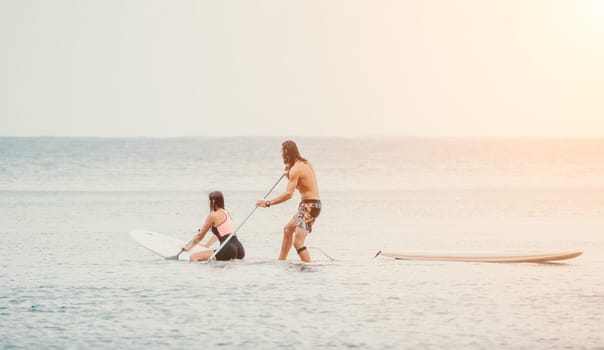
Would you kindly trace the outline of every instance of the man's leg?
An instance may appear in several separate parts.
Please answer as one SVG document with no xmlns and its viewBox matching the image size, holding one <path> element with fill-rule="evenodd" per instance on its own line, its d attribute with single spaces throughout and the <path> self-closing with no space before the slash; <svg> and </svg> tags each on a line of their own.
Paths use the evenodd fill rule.
<svg viewBox="0 0 604 350">
<path fill-rule="evenodd" d="M 279 256 L 279 260 L 284 260 L 286 259 L 290 249 L 291 249 L 294 231 L 295 229 L 295 219 L 292 218 L 286 225 L 284 228 L 283 233 L 284 231 L 283 237 L 280 255 Z"/>
<path fill-rule="evenodd" d="M 301 261 L 306 262 L 311 262 L 311 258 L 309 253 L 304 243 L 306 238 L 309 232 L 300 227 L 295 227 L 293 242 L 294 247 L 297 251 Z"/>
</svg>

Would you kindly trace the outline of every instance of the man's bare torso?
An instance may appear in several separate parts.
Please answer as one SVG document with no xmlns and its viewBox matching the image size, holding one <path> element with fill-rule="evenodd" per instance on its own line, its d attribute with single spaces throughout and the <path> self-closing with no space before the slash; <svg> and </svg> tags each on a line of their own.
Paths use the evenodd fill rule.
<svg viewBox="0 0 604 350">
<path fill-rule="evenodd" d="M 292 167 L 289 172 L 290 181 L 297 179 L 297 183 L 296 187 L 300 194 L 302 200 L 320 199 L 318 186 L 315 173 L 313 168 L 310 162 L 297 161 Z"/>
</svg>

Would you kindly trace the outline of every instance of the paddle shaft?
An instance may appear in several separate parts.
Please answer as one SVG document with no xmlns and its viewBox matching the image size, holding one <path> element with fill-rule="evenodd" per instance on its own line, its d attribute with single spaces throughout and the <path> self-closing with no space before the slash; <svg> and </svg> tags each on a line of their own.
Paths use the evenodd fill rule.
<svg viewBox="0 0 604 350">
<path fill-rule="evenodd" d="M 178 260 L 180 254 L 186 250 L 183 248 L 181 248 L 180 252 L 173 257 L 166 258 L 166 259 L 171 260 Z M 194 237 L 185 245 L 188 245 L 192 243 L 194 241 L 195 237 Z"/>
<path fill-rule="evenodd" d="M 208 258 L 207 262 L 210 262 L 230 240 L 253 214 L 256 210 L 259 207 L 255 206 L 253 210 L 250 213 L 241 223 L 229 237 L 222 243 L 221 244 L 217 250 L 215 250 L 213 254 Z M 282 179 L 285 175 L 285 173 L 281 175 L 281 176 L 268 192 L 264 195 L 263 199 L 266 199 Z"/>
</svg>

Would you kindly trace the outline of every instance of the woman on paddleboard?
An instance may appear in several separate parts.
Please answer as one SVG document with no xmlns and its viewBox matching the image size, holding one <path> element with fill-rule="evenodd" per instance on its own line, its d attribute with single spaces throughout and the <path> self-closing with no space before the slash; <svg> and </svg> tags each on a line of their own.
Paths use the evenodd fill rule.
<svg viewBox="0 0 604 350">
<path fill-rule="evenodd" d="M 221 246 L 224 241 L 228 239 L 226 245 L 215 255 L 214 260 L 224 260 L 243 259 L 245 255 L 244 247 L 234 234 L 235 229 L 235 225 L 230 215 L 224 208 L 224 198 L 222 192 L 218 191 L 214 191 L 209 194 L 209 202 L 210 212 L 202 228 L 199 229 L 197 234 L 191 242 L 181 249 L 188 251 L 201 242 L 208 231 L 211 230 L 214 235 L 204 245 L 209 248 L 219 239 Z M 208 250 L 195 253 L 190 256 L 190 261 L 201 261 L 209 259 L 213 255 L 214 251 Z M 229 238 L 232 234 L 233 238 Z"/>
</svg>

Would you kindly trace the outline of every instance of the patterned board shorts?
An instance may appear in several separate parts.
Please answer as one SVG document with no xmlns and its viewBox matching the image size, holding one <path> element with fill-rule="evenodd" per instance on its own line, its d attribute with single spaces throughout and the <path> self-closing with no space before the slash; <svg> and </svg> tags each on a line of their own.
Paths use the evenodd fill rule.
<svg viewBox="0 0 604 350">
<path fill-rule="evenodd" d="M 316 219 L 319 215 L 321 211 L 321 200 L 304 200 L 299 204 L 298 211 L 294 216 L 296 226 L 304 229 L 310 233 L 312 232 L 312 227 Z"/>
</svg>

